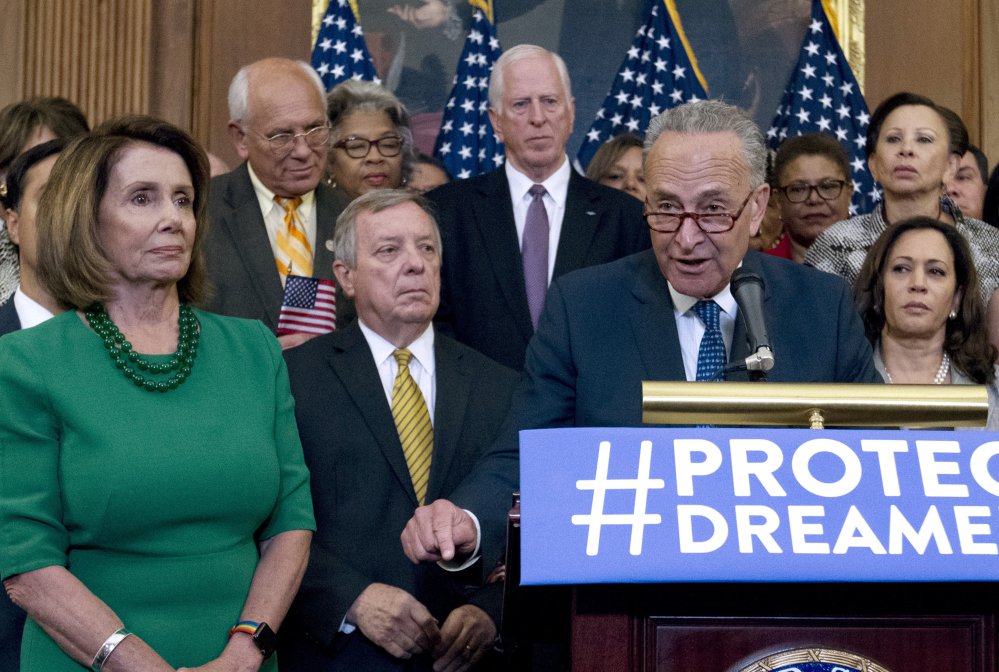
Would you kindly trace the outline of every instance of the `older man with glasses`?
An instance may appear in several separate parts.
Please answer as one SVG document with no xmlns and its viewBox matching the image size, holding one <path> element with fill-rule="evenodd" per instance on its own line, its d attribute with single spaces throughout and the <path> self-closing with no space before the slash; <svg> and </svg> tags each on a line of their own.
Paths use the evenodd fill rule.
<svg viewBox="0 0 999 672">
<path fill-rule="evenodd" d="M 230 137 L 243 163 L 230 173 L 213 178 L 210 194 L 211 227 L 206 245 L 206 262 L 216 292 L 208 308 L 221 314 L 259 319 L 276 332 L 287 276 L 292 275 L 332 280 L 332 257 L 324 242 L 332 237 L 335 221 L 347 202 L 322 182 L 331 141 L 323 85 L 308 63 L 270 57 L 241 68 L 229 85 Z M 342 326 L 354 312 L 348 299 L 337 293 L 337 322 Z M 300 333 L 279 336 L 283 347 L 293 347 L 308 337 Z"/>
</svg>

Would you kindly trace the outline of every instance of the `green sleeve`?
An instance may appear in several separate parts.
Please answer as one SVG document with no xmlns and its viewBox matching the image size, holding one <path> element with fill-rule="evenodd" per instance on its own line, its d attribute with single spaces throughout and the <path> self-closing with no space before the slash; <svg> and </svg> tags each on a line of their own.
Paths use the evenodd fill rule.
<svg viewBox="0 0 999 672">
<path fill-rule="evenodd" d="M 31 334 L 15 332 L 0 339 L 0 579 L 47 566 L 67 564 L 68 533 L 63 524 L 59 474 L 60 426 L 51 402 L 45 378 L 45 359 L 41 354 L 44 344 L 32 343 Z"/>
<path fill-rule="evenodd" d="M 277 502 L 274 509 L 258 535 L 260 539 L 267 539 L 285 531 L 302 529 L 315 530 L 309 473 L 304 461 L 303 452 L 294 413 L 294 402 L 290 389 L 287 370 L 278 342 L 262 323 L 257 323 L 268 342 L 270 359 L 274 373 L 273 383 L 275 416 L 274 421 L 274 441 L 280 468 L 281 484 Z"/>
</svg>

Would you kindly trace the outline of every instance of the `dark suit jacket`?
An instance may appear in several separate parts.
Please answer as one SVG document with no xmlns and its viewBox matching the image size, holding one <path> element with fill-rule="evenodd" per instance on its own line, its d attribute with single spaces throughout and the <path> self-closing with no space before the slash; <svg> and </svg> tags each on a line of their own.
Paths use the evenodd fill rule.
<svg viewBox="0 0 999 672">
<path fill-rule="evenodd" d="M 11 602 L 6 593 L 0 585 L 0 672 L 18 672 L 20 665 L 20 651 L 21 637 L 25 619 L 25 613 Z M 0 336 L 20 329 L 21 325 L 14 305 L 13 296 L 7 302 L 0 306 Z"/>
<path fill-rule="evenodd" d="M 5 304 L 0 305 L 0 336 L 14 331 L 20 330 L 21 326 L 12 295 Z"/>
<path fill-rule="evenodd" d="M 525 351 L 533 332 L 526 295 L 521 256 L 505 170 L 501 168 L 486 175 L 445 185 L 427 195 L 436 207 L 443 237 L 442 298 L 437 323 L 446 332 L 504 365 L 519 370 L 523 368 Z M 611 261 L 650 247 L 650 237 L 642 215 L 641 202 L 623 192 L 600 185 L 572 171 L 568 187 L 567 202 L 556 258 L 553 279 L 574 270 Z"/>
<path fill-rule="evenodd" d="M 524 380 L 515 398 L 511 415 L 514 429 L 573 426 L 641 426 L 641 381 L 646 380 L 686 380 L 671 297 L 652 250 L 601 266 L 576 272 L 558 281 L 550 290 L 536 337 L 528 350 Z M 768 376 L 770 382 L 882 382 L 872 362 L 872 353 L 846 284 L 840 277 L 749 250 L 742 264 L 762 276 L 765 286 L 763 310 L 776 361 Z M 750 353 L 741 319 L 736 324 L 730 361 L 742 360 Z M 747 379 L 744 374 L 727 376 L 729 380 Z"/>
<path fill-rule="evenodd" d="M 399 536 L 418 505 L 394 422 L 369 347 L 356 322 L 340 331 L 322 336 L 285 353 L 306 461 L 311 473 L 317 528 L 307 574 L 281 637 L 286 641 L 280 654 L 282 671 L 428 669 L 428 658 L 414 669 L 388 655 L 356 631 L 349 635 L 337 634 L 345 613 L 365 587 L 374 582 L 387 583 L 412 593 L 442 622 L 452 608 L 470 600 L 497 618 L 498 603 L 479 602 L 462 594 L 465 585 L 478 585 L 502 554 L 506 515 L 518 477 L 517 454 L 486 454 L 506 414 L 518 374 L 439 334 L 435 335 L 436 395 L 433 456 L 426 501 L 445 497 L 476 514 L 482 527 L 482 563 L 469 572 L 447 573 L 432 563 L 412 564 L 403 554 Z M 471 479 L 472 465 L 484 458 Z"/>
<path fill-rule="evenodd" d="M 225 315 L 262 320 L 272 331 L 276 331 L 283 293 L 283 289 L 257 197 L 250 179 L 247 163 L 243 163 L 231 172 L 212 179 L 209 196 L 210 225 L 204 248 L 207 269 L 214 288 L 214 294 L 206 309 Z M 317 217 L 317 233 L 314 254 L 314 276 L 324 279 L 333 279 L 333 256 L 324 243 L 332 238 L 337 216 L 348 203 L 346 198 L 321 182 L 316 191 Z M 352 303 L 337 289 L 337 324 L 344 327 L 354 316 Z"/>
</svg>

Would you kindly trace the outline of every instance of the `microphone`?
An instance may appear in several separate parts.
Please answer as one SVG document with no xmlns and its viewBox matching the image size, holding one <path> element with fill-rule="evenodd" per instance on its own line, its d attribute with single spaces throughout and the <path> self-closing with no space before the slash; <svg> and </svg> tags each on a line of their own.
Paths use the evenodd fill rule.
<svg viewBox="0 0 999 672">
<path fill-rule="evenodd" d="M 745 326 L 750 345 L 751 355 L 745 359 L 746 370 L 766 372 L 773 368 L 775 361 L 764 318 L 763 307 L 764 282 L 761 276 L 740 266 L 734 272 L 731 279 L 731 291 L 739 307 L 739 312 Z"/>
</svg>

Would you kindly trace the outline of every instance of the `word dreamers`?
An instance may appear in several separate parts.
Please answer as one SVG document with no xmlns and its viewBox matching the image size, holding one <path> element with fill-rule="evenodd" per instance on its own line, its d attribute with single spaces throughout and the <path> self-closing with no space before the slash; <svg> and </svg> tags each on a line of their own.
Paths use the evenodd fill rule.
<svg viewBox="0 0 999 672">
<path fill-rule="evenodd" d="M 572 513 L 571 524 L 586 528 L 585 555 L 598 556 L 605 531 L 626 528 L 628 555 L 641 556 L 648 535 L 670 535 L 654 545 L 683 554 L 711 554 L 730 546 L 737 554 L 843 555 L 850 553 L 877 555 L 999 556 L 999 544 L 990 519 L 999 515 L 999 439 L 962 444 L 953 433 L 922 433 L 910 439 L 900 432 L 847 433 L 849 440 L 832 439 L 827 433 L 790 444 L 758 436 L 728 438 L 723 441 L 677 435 L 666 441 L 641 440 L 636 458 L 633 441 L 614 451 L 610 440 L 599 441 L 594 478 L 576 478 L 575 491 L 590 494 L 589 513 Z M 809 437 L 807 432 L 795 431 L 794 437 Z M 714 435 L 722 430 L 701 431 Z"/>
</svg>

